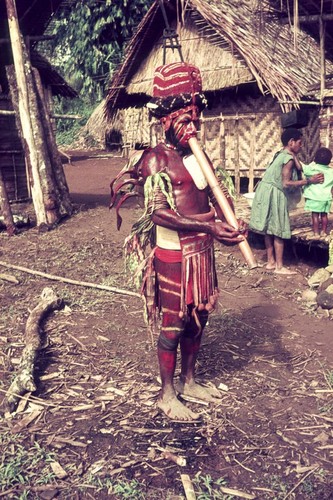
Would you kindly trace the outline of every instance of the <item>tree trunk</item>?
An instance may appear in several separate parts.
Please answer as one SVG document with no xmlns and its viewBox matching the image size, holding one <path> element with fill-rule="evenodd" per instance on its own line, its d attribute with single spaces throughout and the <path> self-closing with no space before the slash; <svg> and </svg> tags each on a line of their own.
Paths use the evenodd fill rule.
<svg viewBox="0 0 333 500">
<path fill-rule="evenodd" d="M 72 205 L 70 200 L 69 191 L 63 168 L 63 165 L 58 150 L 51 124 L 51 119 L 49 113 L 48 107 L 45 101 L 45 97 L 39 73 L 37 69 L 33 67 L 33 73 L 36 89 L 36 93 L 38 97 L 41 120 L 45 135 L 45 143 L 49 157 L 51 158 L 53 174 L 57 191 L 59 210 L 61 215 L 71 215 L 73 211 Z"/>
</svg>

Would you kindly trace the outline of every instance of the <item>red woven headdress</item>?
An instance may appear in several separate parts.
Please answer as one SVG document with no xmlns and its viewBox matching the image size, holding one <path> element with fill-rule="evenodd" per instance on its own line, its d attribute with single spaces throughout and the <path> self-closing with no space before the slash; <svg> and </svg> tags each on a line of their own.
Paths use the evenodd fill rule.
<svg viewBox="0 0 333 500">
<path fill-rule="evenodd" d="M 183 62 L 178 62 L 158 67 L 155 71 L 153 85 L 153 98 L 148 102 L 147 106 L 154 115 L 158 117 L 166 116 L 175 111 L 192 105 L 197 107 L 200 112 L 206 106 L 207 102 L 205 97 L 202 93 L 202 81 L 200 71 L 196 66 Z"/>
</svg>

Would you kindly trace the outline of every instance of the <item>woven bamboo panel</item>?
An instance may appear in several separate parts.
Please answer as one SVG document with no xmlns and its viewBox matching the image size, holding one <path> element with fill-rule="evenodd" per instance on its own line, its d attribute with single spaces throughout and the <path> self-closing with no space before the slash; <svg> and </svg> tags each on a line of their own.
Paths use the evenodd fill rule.
<svg viewBox="0 0 333 500">
<path fill-rule="evenodd" d="M 263 175 L 267 166 L 271 161 L 275 153 L 281 149 L 281 116 L 282 112 L 276 101 L 270 97 L 248 95 L 243 92 L 237 93 L 228 91 L 215 97 L 213 107 L 204 111 L 201 120 L 201 130 L 200 139 L 215 168 L 220 165 L 224 167 L 234 179 L 237 194 L 247 191 L 252 191 L 258 181 Z M 309 111 L 309 125 L 302 129 L 304 139 L 300 159 L 305 162 L 312 161 L 316 149 L 320 146 L 319 139 L 320 126 L 319 125 L 318 108 L 314 108 Z M 162 137 L 161 128 L 155 123 L 150 125 L 150 144 L 156 145 Z"/>
<path fill-rule="evenodd" d="M 241 193 L 241 178 L 248 178 L 246 189 L 252 191 L 258 178 L 262 176 L 274 153 L 281 147 L 280 138 L 280 117 L 276 112 L 251 114 L 241 114 L 240 109 L 236 115 L 222 115 L 208 121 L 203 120 L 202 142 L 204 143 L 207 153 L 215 166 L 222 165 L 234 178 L 236 193 Z"/>
<path fill-rule="evenodd" d="M 0 115 L 0 167 L 2 171 L 8 197 L 10 201 L 17 201 L 25 199 L 29 196 L 27 182 L 26 169 L 24 155 L 21 142 L 16 127 L 14 116 L 6 115 Z M 12 106 L 10 101 L 6 96 L 0 98 L 0 109 L 8 110 L 12 110 Z"/>
<path fill-rule="evenodd" d="M 148 112 L 147 108 L 129 108 L 124 111 L 123 118 L 123 126 L 121 130 L 123 138 L 123 146 L 133 150 L 136 144 L 144 145 L 148 145 L 150 142 L 150 128 Z"/>
<path fill-rule="evenodd" d="M 299 156 L 301 160 L 306 163 L 310 163 L 313 159 L 316 151 L 320 146 L 320 127 L 318 109 L 314 109 L 313 111 L 309 112 L 309 122 L 307 126 L 302 129 L 303 137 L 302 145 L 302 149 Z"/>
<path fill-rule="evenodd" d="M 236 92 L 233 90 L 228 90 L 215 94 L 214 98 L 212 98 L 211 109 L 204 110 L 203 115 L 204 116 L 216 115 L 216 113 L 229 114 L 238 114 L 253 113 L 254 111 L 269 112 L 275 111 L 281 114 L 281 110 L 276 100 L 269 96 L 258 95 L 254 90 L 252 96 L 243 89 Z"/>
<path fill-rule="evenodd" d="M 333 105 L 327 105 L 326 107 L 321 109 L 319 113 L 320 119 L 319 118 L 320 124 L 320 141 L 322 146 L 327 147 L 333 150 Z M 324 101 L 327 102 L 327 99 Z"/>
<path fill-rule="evenodd" d="M 10 152 L 0 151 L 0 161 L 7 193 L 7 195 L 10 201 L 20 201 L 28 198 L 29 196 L 25 166 L 25 161 L 23 152 Z"/>
</svg>

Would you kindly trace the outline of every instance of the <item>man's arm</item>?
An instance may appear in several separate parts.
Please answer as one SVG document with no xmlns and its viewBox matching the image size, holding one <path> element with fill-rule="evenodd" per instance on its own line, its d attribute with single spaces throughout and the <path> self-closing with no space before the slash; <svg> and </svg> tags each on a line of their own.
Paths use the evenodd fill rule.
<svg viewBox="0 0 333 500">
<path fill-rule="evenodd" d="M 218 242 L 229 244 L 234 243 L 238 243 L 244 239 L 240 231 L 236 230 L 231 226 L 225 222 L 215 221 L 204 222 L 180 215 L 170 209 L 162 209 L 158 210 L 155 210 L 152 216 L 152 219 L 155 224 L 177 231 L 184 231 L 203 232 L 212 235 Z"/>
</svg>

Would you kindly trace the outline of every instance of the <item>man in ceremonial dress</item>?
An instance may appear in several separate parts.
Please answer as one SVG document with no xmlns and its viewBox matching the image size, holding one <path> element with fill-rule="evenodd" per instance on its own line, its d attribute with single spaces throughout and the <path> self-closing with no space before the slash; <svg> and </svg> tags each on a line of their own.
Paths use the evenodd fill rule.
<svg viewBox="0 0 333 500">
<path fill-rule="evenodd" d="M 154 78 L 153 97 L 148 106 L 153 115 L 160 119 L 165 133 L 165 141 L 144 151 L 137 165 L 137 170 L 144 182 L 146 210 L 144 215 L 133 227 L 132 232 L 126 243 L 127 255 L 134 261 L 134 255 L 141 257 L 148 240 L 154 249 L 146 261 L 142 290 L 146 296 L 148 320 L 156 317 L 156 310 L 162 314 L 158 343 L 158 356 L 162 386 L 157 406 L 171 419 L 184 422 L 195 420 L 200 417 L 177 398 L 178 393 L 208 402 L 215 402 L 221 397 L 220 392 L 213 384 L 201 385 L 195 381 L 195 365 L 208 315 L 214 309 L 218 295 L 214 256 L 213 240 L 229 245 L 238 243 L 245 238 L 246 229 L 243 223 L 236 229 L 226 223 L 199 165 L 189 147 L 189 139 L 196 136 L 199 114 L 207 103 L 202 91 L 200 70 L 194 66 L 182 62 L 162 66 L 156 70 Z M 181 352 L 181 368 L 179 380 L 174 381 L 178 345 Z M 225 187 L 221 186 L 231 205 L 232 201 Z"/>
</svg>

